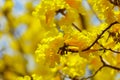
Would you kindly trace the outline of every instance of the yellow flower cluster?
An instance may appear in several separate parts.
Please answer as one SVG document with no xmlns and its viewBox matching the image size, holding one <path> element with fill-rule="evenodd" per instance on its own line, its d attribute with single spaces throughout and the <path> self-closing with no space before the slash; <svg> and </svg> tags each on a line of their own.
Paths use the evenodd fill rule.
<svg viewBox="0 0 120 80">
<path fill-rule="evenodd" d="M 98 73 L 100 69 L 100 66 L 102 71 L 102 68 L 107 66 L 107 67 L 111 68 L 112 67 L 105 62 L 107 62 L 112 65 L 119 66 L 119 62 L 118 58 L 120 57 L 119 55 L 115 56 L 115 50 L 119 51 L 120 42 L 119 38 L 120 34 L 119 35 L 120 28 L 116 24 L 111 26 L 107 25 L 117 20 L 119 20 L 116 15 L 114 9 L 115 5 L 111 4 L 108 0 L 88 0 L 89 4 L 92 6 L 93 10 L 94 13 L 94 10 L 96 15 L 101 21 L 105 21 L 106 22 L 100 25 L 96 28 L 91 28 L 88 32 L 87 28 L 84 27 L 84 31 L 81 27 L 80 21 L 85 20 L 79 17 L 84 15 L 84 9 L 82 10 L 81 11 L 82 1 L 83 0 L 41 0 L 41 2 L 37 7 L 33 13 L 33 15 L 37 16 L 39 18 L 40 22 L 40 26 L 42 30 L 40 35 L 41 39 L 37 49 L 35 52 L 36 60 L 39 65 L 38 67 L 39 71 L 30 77 L 31 76 L 27 76 L 20 78 L 17 79 L 22 80 L 29 80 L 33 77 L 33 80 L 61 80 L 67 77 L 71 77 L 69 78 L 74 79 L 77 77 L 81 78 L 81 77 L 85 76 L 86 72 L 86 66 L 92 72 L 93 76 L 96 80 L 105 72 L 105 73 L 109 72 L 109 68 L 106 72 L 103 68 L 103 72 Z M 116 72 L 114 70 L 110 69 L 110 75 L 113 80 Z M 107 77 L 109 76 L 109 75 L 102 79 L 111 79 Z M 101 57 L 105 58 L 103 59 L 103 61 Z M 118 41 L 118 43 L 115 42 Z M 82 26 L 83 27 L 84 23 Z M 108 28 L 111 27 L 113 28 Z"/>
<path fill-rule="evenodd" d="M 68 55 L 61 57 L 60 62 L 62 64 L 60 64 L 62 67 L 61 71 L 65 74 L 69 75 L 71 77 L 79 76 L 83 76 L 85 73 L 86 66 L 87 60 L 79 56 L 79 54 L 68 54 Z"/>
<path fill-rule="evenodd" d="M 111 23 L 115 21 L 120 21 L 119 19 L 120 15 L 119 17 L 120 13 L 120 10 L 119 12 L 120 7 L 115 5 L 110 2 L 111 1 L 113 0 L 99 0 L 100 1 L 96 0 L 88 0 L 89 2 L 92 6 L 95 12 L 99 18 L 100 19 L 103 21 L 105 21 L 105 22 L 110 24 Z M 114 3 L 118 1 L 115 0 L 112 1 L 114 2 Z M 120 2 L 118 2 L 118 3 L 119 3 Z"/>
<path fill-rule="evenodd" d="M 52 28 L 57 26 L 58 27 L 62 28 L 64 26 L 69 26 L 73 23 L 71 22 L 77 22 L 78 24 L 79 20 L 78 22 L 79 18 L 79 14 L 82 13 L 84 13 L 84 9 L 81 9 L 80 5 L 81 7 L 82 5 L 81 0 L 80 1 L 76 0 L 41 0 L 41 2 L 37 7 L 33 13 L 33 15 L 37 16 L 39 19 L 41 23 L 41 25 L 45 27 L 45 29 L 50 29 L 52 26 Z M 59 18 L 61 18 L 57 20 L 56 17 Z M 73 15 L 75 16 L 70 16 Z M 59 14 L 60 12 L 60 16 Z"/>
</svg>

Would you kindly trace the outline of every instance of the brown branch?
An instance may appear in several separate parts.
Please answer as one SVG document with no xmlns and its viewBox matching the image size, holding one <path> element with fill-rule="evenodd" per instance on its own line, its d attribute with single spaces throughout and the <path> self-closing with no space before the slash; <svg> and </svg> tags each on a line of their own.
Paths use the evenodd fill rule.
<svg viewBox="0 0 120 80">
<path fill-rule="evenodd" d="M 103 59 L 101 55 L 100 58 L 100 59 L 103 64 L 100 68 L 99 66 L 99 69 L 97 71 L 96 70 L 94 74 L 85 78 L 79 79 L 82 80 L 86 80 L 90 78 L 93 78 L 104 66 L 105 68 L 105 64 L 106 64 Z"/>
<path fill-rule="evenodd" d="M 118 51 L 113 50 L 110 48 L 108 48 L 108 49 L 103 46 L 103 45 L 98 42 L 97 43 L 104 49 L 100 49 L 100 50 L 104 50 L 104 51 L 108 50 L 112 52 L 120 54 L 120 52 Z"/>
<path fill-rule="evenodd" d="M 80 33 L 81 31 L 73 22 L 72 24 Z"/>
<path fill-rule="evenodd" d="M 85 78 L 79 79 L 82 80 L 86 80 L 90 78 L 92 78 L 105 66 L 101 66 L 94 74 Z"/>
<path fill-rule="evenodd" d="M 104 67 L 108 67 L 116 70 L 120 70 L 120 68 L 110 65 L 106 63 L 105 62 L 102 57 L 103 56 L 100 56 L 101 62 L 102 62 Z"/>
<path fill-rule="evenodd" d="M 92 75 L 85 78 L 79 79 L 82 80 L 86 80 L 90 78 L 93 78 L 95 75 L 96 77 L 96 75 L 102 68 L 106 67 L 117 70 L 120 70 L 120 68 L 107 64 L 103 59 L 102 56 L 99 56 L 101 61 L 103 65 L 100 67 L 99 68 L 96 72 L 95 70 L 95 73 Z"/>
<path fill-rule="evenodd" d="M 85 16 L 79 13 L 79 17 L 81 21 L 80 21 L 83 29 L 87 29 L 87 27 L 85 21 Z"/>
<path fill-rule="evenodd" d="M 61 13 L 64 17 L 66 15 L 65 11 L 66 11 L 65 7 L 64 9 L 58 9 L 60 10 L 56 11 L 56 14 Z M 73 23 L 72 22 L 73 27 L 74 27 L 80 32 L 82 31 Z"/>
<path fill-rule="evenodd" d="M 103 30 L 99 36 L 98 34 L 98 36 L 92 44 L 86 48 L 82 50 L 82 52 L 85 51 L 89 50 L 93 45 L 94 47 L 94 45 L 101 37 L 104 33 L 114 25 L 120 23 L 116 21 L 112 23 L 108 26 L 108 27 Z"/>
<path fill-rule="evenodd" d="M 120 52 L 118 51 L 113 50 L 110 48 L 105 50 L 110 50 L 112 52 L 120 54 Z"/>
<path fill-rule="evenodd" d="M 102 56 L 99 56 L 101 61 L 104 67 L 104 65 L 106 65 L 105 61 L 103 60 Z"/>
<path fill-rule="evenodd" d="M 106 64 L 108 65 L 103 66 L 106 67 L 108 67 L 116 70 L 120 70 L 120 68 L 110 65 Z"/>
</svg>

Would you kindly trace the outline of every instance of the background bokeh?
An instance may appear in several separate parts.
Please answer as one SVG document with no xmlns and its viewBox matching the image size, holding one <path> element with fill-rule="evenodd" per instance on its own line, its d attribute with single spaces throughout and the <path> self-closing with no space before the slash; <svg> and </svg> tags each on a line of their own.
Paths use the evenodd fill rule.
<svg viewBox="0 0 120 80">
<path fill-rule="evenodd" d="M 33 72 L 37 72 L 37 66 L 38 66 L 35 61 L 34 52 L 35 51 L 37 47 L 37 43 L 41 42 L 40 41 L 39 32 L 40 32 L 39 25 L 39 21 L 32 16 L 32 12 L 37 4 L 39 4 L 40 0 L 0 0 L 0 80 L 15 80 L 16 77 L 20 76 L 29 75 L 33 73 Z"/>
</svg>

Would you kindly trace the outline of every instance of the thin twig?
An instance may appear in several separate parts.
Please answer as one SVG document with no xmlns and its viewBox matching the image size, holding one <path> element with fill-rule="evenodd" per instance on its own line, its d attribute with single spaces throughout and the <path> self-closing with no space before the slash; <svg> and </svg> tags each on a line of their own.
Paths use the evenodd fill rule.
<svg viewBox="0 0 120 80">
<path fill-rule="evenodd" d="M 108 26 L 108 27 L 103 30 L 99 36 L 98 34 L 98 36 L 92 44 L 86 48 L 82 50 L 82 52 L 85 51 L 89 50 L 101 37 L 105 32 L 113 26 L 114 25 L 119 23 L 116 21 L 112 23 Z"/>
<path fill-rule="evenodd" d="M 106 65 L 103 67 L 108 67 L 116 70 L 120 70 L 120 68 L 110 65 Z"/>
<path fill-rule="evenodd" d="M 105 63 L 106 64 L 103 59 L 102 56 L 99 56 L 101 61 L 104 67 Z"/>
<path fill-rule="evenodd" d="M 104 67 L 108 67 L 116 70 L 120 70 L 120 68 L 110 65 L 106 63 L 105 62 L 102 57 L 103 56 L 100 56 L 101 62 L 102 62 Z"/>
<path fill-rule="evenodd" d="M 94 74 L 85 78 L 80 79 L 82 80 L 86 80 L 90 78 L 92 78 L 105 66 L 101 66 Z"/>
<path fill-rule="evenodd" d="M 72 24 L 80 33 L 81 31 L 73 22 Z"/>
<path fill-rule="evenodd" d="M 85 24 L 85 19 L 84 14 L 83 16 L 80 12 L 79 15 L 79 16 L 82 27 L 84 30 L 87 29 L 86 22 Z"/>
<path fill-rule="evenodd" d="M 64 16 L 66 15 L 65 11 L 66 11 L 65 7 L 64 9 L 60 9 L 57 11 L 56 12 L 57 14 L 60 13 Z M 80 33 L 81 31 L 73 22 L 72 24 Z"/>
<path fill-rule="evenodd" d="M 102 68 L 106 67 L 117 70 L 120 70 L 120 68 L 107 64 L 103 59 L 102 56 L 99 56 L 101 61 L 103 65 L 100 67 L 99 68 L 96 72 L 95 70 L 95 73 L 92 75 L 85 78 L 79 79 L 82 80 L 86 80 L 90 78 L 93 78 L 95 75 L 96 77 L 96 75 Z"/>
<path fill-rule="evenodd" d="M 103 45 L 98 42 L 97 43 L 104 49 L 100 49 L 105 51 L 108 50 L 112 52 L 120 54 L 120 52 L 118 51 L 113 50 L 110 48 L 108 48 L 108 49 L 103 46 Z"/>
</svg>

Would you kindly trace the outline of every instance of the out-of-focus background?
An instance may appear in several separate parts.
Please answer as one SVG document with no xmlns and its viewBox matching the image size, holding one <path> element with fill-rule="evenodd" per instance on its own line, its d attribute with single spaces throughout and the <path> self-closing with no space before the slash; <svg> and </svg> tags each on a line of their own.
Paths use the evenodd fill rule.
<svg viewBox="0 0 120 80">
<path fill-rule="evenodd" d="M 39 21 L 32 16 L 32 12 L 37 4 L 39 4 L 40 0 L 0 0 L 0 80 L 15 80 L 16 77 L 20 76 L 29 75 L 35 72 L 37 72 L 37 68 L 38 66 L 35 61 L 34 54 L 35 51 L 37 47 L 37 45 L 40 41 L 39 31 L 40 33 L 39 25 Z"/>
</svg>

